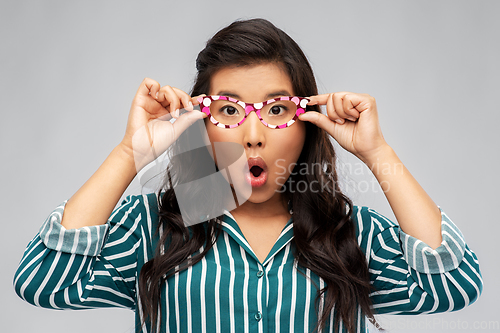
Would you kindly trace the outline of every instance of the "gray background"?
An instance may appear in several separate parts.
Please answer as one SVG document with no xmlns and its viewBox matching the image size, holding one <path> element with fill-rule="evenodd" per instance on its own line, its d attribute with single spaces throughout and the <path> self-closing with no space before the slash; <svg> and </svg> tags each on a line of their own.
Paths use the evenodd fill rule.
<svg viewBox="0 0 500 333">
<path fill-rule="evenodd" d="M 385 138 L 419 182 L 460 228 L 480 261 L 485 286 L 482 297 L 471 306 L 459 312 L 422 316 L 384 316 L 378 319 L 394 332 L 449 331 L 471 332 L 475 322 L 488 326 L 488 321 L 496 321 L 496 328 L 480 331 L 498 331 L 499 265 L 497 241 L 500 229 L 497 220 L 499 178 L 498 169 L 500 65 L 499 61 L 500 1 L 435 1 L 277 2 L 253 0 L 239 3 L 216 1 L 110 2 L 3 1 L 0 5 L 1 49 L 0 60 L 0 91 L 1 111 L 0 132 L 2 188 L 1 201 L 3 235 L 1 243 L 0 310 L 1 332 L 132 332 L 133 313 L 127 310 L 105 309 L 82 311 L 58 311 L 36 308 L 17 298 L 12 287 L 12 278 L 25 247 L 51 210 L 74 193 L 93 173 L 123 136 L 131 101 L 142 79 L 146 76 L 189 92 L 195 72 L 194 62 L 197 54 L 211 35 L 237 18 L 265 17 L 271 20 L 299 43 L 312 63 L 322 93 L 341 91 L 369 93 L 377 99 L 381 124 Z M 379 188 L 366 188 L 373 179 L 367 169 L 357 169 L 359 174 L 349 175 L 355 182 L 348 192 L 358 205 L 368 205 L 393 218 L 390 208 Z M 359 161 L 340 151 L 343 166 L 355 166 Z M 135 180 L 125 193 L 140 193 L 140 184 Z"/>
</svg>

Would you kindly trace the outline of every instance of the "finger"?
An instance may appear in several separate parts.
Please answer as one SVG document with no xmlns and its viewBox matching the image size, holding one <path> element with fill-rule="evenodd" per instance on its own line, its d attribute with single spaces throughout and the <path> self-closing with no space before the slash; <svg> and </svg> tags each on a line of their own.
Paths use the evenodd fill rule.
<svg viewBox="0 0 500 333">
<path fill-rule="evenodd" d="M 330 95 L 331 94 L 320 94 L 322 95 L 317 95 L 308 97 L 310 100 L 308 104 L 306 105 L 326 105 L 328 99 Z"/>
<path fill-rule="evenodd" d="M 342 102 L 344 111 L 346 114 L 348 119 L 352 121 L 356 121 L 359 117 L 359 113 L 356 108 L 356 107 L 353 103 L 359 104 L 357 101 L 356 96 L 358 95 L 354 94 L 347 94 L 343 96 Z"/>
<path fill-rule="evenodd" d="M 191 101 L 193 104 L 194 105 L 200 105 L 203 99 L 206 95 L 207 94 L 200 94 L 200 95 L 192 97 L 191 96 Z M 202 114 L 202 117 L 205 118 L 207 117 L 207 114 L 203 112 L 201 112 L 201 107 L 197 108 L 192 110 L 195 110 Z"/>
<path fill-rule="evenodd" d="M 148 78 L 145 78 L 140 85 L 136 94 L 145 96 L 150 95 L 155 99 L 157 99 L 157 95 L 159 90 L 160 90 L 160 84 L 156 81 L 152 79 Z"/>
<path fill-rule="evenodd" d="M 163 87 L 161 87 L 158 94 L 157 101 L 165 108 L 170 104 L 170 100 L 166 96 L 170 93 L 166 91 L 166 86 Z"/>
<path fill-rule="evenodd" d="M 201 97 L 203 97 L 207 95 L 205 94 L 200 94 L 202 95 L 195 96 L 191 98 L 191 103 L 192 101 L 193 105 L 199 105 L 201 103 L 198 99 Z"/>
<path fill-rule="evenodd" d="M 329 94 L 329 97 L 327 101 L 327 113 L 329 118 L 334 121 L 340 124 L 342 124 L 345 122 L 344 119 L 339 116 L 335 109 L 333 101 L 333 94 Z"/>
<path fill-rule="evenodd" d="M 181 103 L 180 102 L 179 98 L 175 92 L 171 87 L 167 85 L 168 86 L 164 86 L 160 89 L 159 94 L 158 100 L 165 109 L 176 118 L 175 111 L 179 109 Z"/>
<path fill-rule="evenodd" d="M 351 104 L 351 107 L 356 110 L 356 112 L 360 113 L 370 108 L 370 106 L 375 104 L 375 100 L 370 95 L 366 94 L 362 94 L 348 93 L 348 98 Z"/>
<path fill-rule="evenodd" d="M 330 120 L 327 116 L 316 111 L 309 111 L 307 112 L 299 115 L 299 119 L 303 121 L 307 121 L 310 122 L 323 129 L 329 133 L 334 133 L 335 127 L 340 125 L 335 122 L 330 121 Z"/>
<path fill-rule="evenodd" d="M 206 114 L 202 112 L 198 112 L 196 111 L 194 112 L 186 112 L 181 116 L 173 123 L 174 131 L 174 139 L 177 140 L 181 133 L 185 131 L 191 125 L 198 120 L 202 120 L 202 119 L 206 118 Z"/>
<path fill-rule="evenodd" d="M 344 92 L 333 93 L 333 102 L 335 110 L 339 116 L 343 119 L 346 119 L 348 116 L 345 111 L 344 109 L 343 102 L 343 97 L 347 94 Z"/>
<path fill-rule="evenodd" d="M 193 104 L 191 100 L 191 98 L 187 93 L 180 89 L 173 87 L 172 88 L 178 97 L 179 97 L 182 104 L 182 107 L 189 111 L 193 111 Z"/>
</svg>

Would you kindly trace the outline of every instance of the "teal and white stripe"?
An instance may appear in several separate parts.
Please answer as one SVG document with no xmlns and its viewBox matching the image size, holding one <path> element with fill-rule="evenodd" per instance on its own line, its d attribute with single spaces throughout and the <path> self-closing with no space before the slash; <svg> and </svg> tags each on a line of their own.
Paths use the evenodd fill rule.
<svg viewBox="0 0 500 333">
<path fill-rule="evenodd" d="M 324 303 L 322 298 L 315 309 L 316 289 L 324 287 L 324 281 L 311 271 L 298 266 L 293 256 L 293 221 L 290 219 L 264 262 L 259 261 L 230 213 L 226 211 L 221 220 L 223 232 L 214 246 L 200 262 L 168 279 L 162 291 L 164 325 L 161 332 L 312 332 Z M 142 266 L 153 256 L 159 237 L 155 232 L 158 218 L 157 198 L 155 193 L 146 195 L 128 196 L 110 217 L 107 224 L 66 231 L 60 224 L 66 201 L 55 209 L 43 224 L 39 232 L 27 247 L 14 279 L 15 290 L 21 298 L 37 306 L 55 309 L 81 309 L 105 307 L 122 307 L 134 310 L 139 325 L 142 312 L 137 305 L 137 277 Z M 476 254 L 469 249 L 461 232 L 442 211 L 442 245 L 434 250 L 426 244 L 402 231 L 398 225 L 369 208 L 354 206 L 353 218 L 356 228 L 356 238 L 367 258 L 371 282 L 378 290 L 370 295 L 376 312 L 382 314 L 408 314 L 444 312 L 458 310 L 474 302 L 482 292 L 483 283 Z M 366 323 L 358 308 L 358 332 L 367 332 Z M 136 332 L 147 332 L 147 328 L 137 327 Z M 329 324 L 322 332 L 333 332 Z M 334 309 L 330 316 L 330 323 L 336 314 Z"/>
</svg>

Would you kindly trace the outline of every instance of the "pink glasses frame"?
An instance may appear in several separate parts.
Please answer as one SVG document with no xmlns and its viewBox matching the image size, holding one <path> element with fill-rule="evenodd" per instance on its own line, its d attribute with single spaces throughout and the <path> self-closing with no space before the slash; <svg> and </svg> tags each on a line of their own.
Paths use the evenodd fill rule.
<svg viewBox="0 0 500 333">
<path fill-rule="evenodd" d="M 305 113 L 306 105 L 311 100 L 305 97 L 287 96 L 277 98 L 258 103 L 246 103 L 227 96 L 209 95 L 211 96 L 204 96 L 197 99 L 200 104 L 200 111 L 205 113 L 210 117 L 210 121 L 215 125 L 222 128 L 234 128 L 240 126 L 246 119 L 251 112 L 254 111 L 260 120 L 262 124 L 270 128 L 275 129 L 285 128 L 290 126 L 297 120 L 299 115 Z M 281 100 L 291 101 L 298 106 L 297 107 L 296 113 L 292 119 L 285 124 L 277 125 L 271 125 L 265 122 L 262 118 L 260 112 L 264 106 Z M 220 124 L 210 113 L 210 104 L 215 100 L 227 100 L 231 102 L 239 104 L 245 111 L 245 116 L 239 123 L 231 125 Z"/>
</svg>

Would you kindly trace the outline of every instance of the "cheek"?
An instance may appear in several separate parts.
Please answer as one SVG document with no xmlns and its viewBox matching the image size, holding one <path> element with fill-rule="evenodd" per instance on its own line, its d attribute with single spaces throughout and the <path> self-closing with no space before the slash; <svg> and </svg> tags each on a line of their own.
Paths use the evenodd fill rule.
<svg viewBox="0 0 500 333">
<path fill-rule="evenodd" d="M 213 148 L 214 150 L 213 142 L 217 141 L 216 135 L 217 136 L 212 127 L 216 127 L 209 123 L 209 120 L 207 124 L 207 119 L 205 119 L 206 136 L 204 136 L 204 139 L 205 145 L 209 151 L 209 152 L 213 160 L 214 159 L 214 155 Z"/>
<path fill-rule="evenodd" d="M 241 139 L 236 132 L 215 126 L 205 120 L 205 126 L 207 135 L 205 139 L 205 144 L 209 150 L 211 156 L 218 166 L 218 159 L 223 164 L 230 161 L 234 161 L 245 154 L 243 147 L 241 144 Z"/>
<path fill-rule="evenodd" d="M 207 138 L 209 142 L 205 143 L 208 145 L 212 145 L 212 147 L 215 142 L 223 142 L 228 140 L 222 131 L 223 129 L 217 127 L 210 123 L 205 121 L 205 125 L 207 134 Z"/>
<path fill-rule="evenodd" d="M 305 129 L 298 128 L 294 131 L 287 133 L 279 138 L 275 138 L 276 142 L 280 142 L 281 144 L 275 146 L 275 156 L 280 160 L 279 165 L 284 166 L 288 169 L 291 164 L 296 163 L 302 151 L 304 145 L 305 139 Z M 282 170 L 282 167 L 277 169 Z"/>
<path fill-rule="evenodd" d="M 292 129 L 294 130 L 287 137 L 287 144 L 290 148 L 290 154 L 295 157 L 294 158 L 294 159 L 298 159 L 302 151 L 304 145 L 305 139 L 305 124 L 301 123 L 298 123 L 296 127 Z"/>
<path fill-rule="evenodd" d="M 243 139 L 240 131 L 232 129 L 221 128 L 214 125 L 205 119 L 205 127 L 207 132 L 209 143 L 213 145 L 214 142 L 228 142 L 241 143 Z"/>
</svg>

